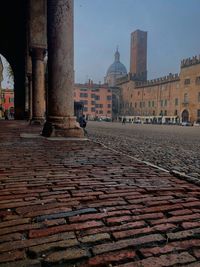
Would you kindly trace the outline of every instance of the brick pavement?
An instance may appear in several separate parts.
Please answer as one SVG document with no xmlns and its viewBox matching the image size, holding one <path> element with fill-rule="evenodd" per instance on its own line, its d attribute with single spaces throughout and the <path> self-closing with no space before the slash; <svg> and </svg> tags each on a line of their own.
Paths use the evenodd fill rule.
<svg viewBox="0 0 200 267">
<path fill-rule="evenodd" d="M 198 186 L 179 179 L 167 173 L 113 152 L 89 141 L 54 141 L 43 138 L 26 138 L 20 137 L 20 133 L 39 133 L 39 127 L 27 126 L 27 122 L 0 121 L 0 256 L 0 266 L 19 267 L 60 266 L 79 266 L 83 267 L 102 266 L 134 267 L 181 266 L 195 267 L 200 265 L 200 190 Z"/>
</svg>

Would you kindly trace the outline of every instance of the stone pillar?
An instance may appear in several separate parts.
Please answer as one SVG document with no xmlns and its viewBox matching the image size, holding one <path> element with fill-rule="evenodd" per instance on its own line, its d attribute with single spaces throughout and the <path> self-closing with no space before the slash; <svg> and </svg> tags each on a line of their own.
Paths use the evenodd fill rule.
<svg viewBox="0 0 200 267">
<path fill-rule="evenodd" d="M 74 44 L 73 35 L 73 0 L 47 0 L 47 33 L 48 55 L 48 112 L 47 121 L 44 126 L 43 133 L 44 136 L 55 136 L 78 137 L 83 137 L 83 131 L 79 126 L 74 115 L 74 101 L 73 97 L 74 83 L 74 63 L 73 42 Z"/>
<path fill-rule="evenodd" d="M 31 122 L 32 118 L 32 73 L 27 73 L 28 83 L 28 108 L 29 106 L 28 113 L 29 111 L 28 117 Z"/>
<path fill-rule="evenodd" d="M 31 52 L 32 60 L 32 117 L 31 124 L 43 124 L 45 119 L 45 94 L 44 67 L 44 58 L 45 50 L 46 49 L 37 47 L 38 48 L 33 47 Z"/>
</svg>

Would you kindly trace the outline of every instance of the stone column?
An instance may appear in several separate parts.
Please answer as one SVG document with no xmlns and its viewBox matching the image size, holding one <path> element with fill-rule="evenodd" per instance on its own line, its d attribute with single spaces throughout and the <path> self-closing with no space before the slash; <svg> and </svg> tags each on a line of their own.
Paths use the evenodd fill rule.
<svg viewBox="0 0 200 267">
<path fill-rule="evenodd" d="M 31 124 L 43 124 L 45 119 L 45 89 L 44 84 L 45 86 L 44 75 L 44 58 L 45 50 L 46 49 L 37 47 L 38 48 L 33 47 L 31 52 L 32 60 L 32 111 L 32 117 Z"/>
<path fill-rule="evenodd" d="M 73 97 L 74 83 L 74 66 L 73 59 L 74 61 L 73 44 L 74 43 L 73 36 L 73 0 L 47 0 L 47 32 L 48 54 L 48 112 L 47 121 L 44 126 L 43 133 L 44 136 L 55 136 L 78 137 L 83 137 L 83 131 L 79 126 L 74 115 L 74 101 Z"/>
<path fill-rule="evenodd" d="M 27 73 L 28 83 L 28 105 L 29 109 L 28 110 L 29 112 L 28 117 L 30 122 L 32 119 L 32 73 Z"/>
</svg>

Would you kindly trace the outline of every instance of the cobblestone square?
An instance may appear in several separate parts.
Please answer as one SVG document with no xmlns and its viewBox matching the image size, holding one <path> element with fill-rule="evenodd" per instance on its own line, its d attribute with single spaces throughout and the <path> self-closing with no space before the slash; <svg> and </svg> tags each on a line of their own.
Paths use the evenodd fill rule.
<svg viewBox="0 0 200 267">
<path fill-rule="evenodd" d="M 89 122 L 88 127 L 89 137 L 94 140 L 104 144 L 109 147 L 117 150 L 141 160 L 149 162 L 170 171 L 174 170 L 200 179 L 200 127 L 188 127 L 168 125 L 137 124 L 132 124 L 126 123 L 126 125 L 122 125 L 121 123 L 95 122 Z"/>
</svg>

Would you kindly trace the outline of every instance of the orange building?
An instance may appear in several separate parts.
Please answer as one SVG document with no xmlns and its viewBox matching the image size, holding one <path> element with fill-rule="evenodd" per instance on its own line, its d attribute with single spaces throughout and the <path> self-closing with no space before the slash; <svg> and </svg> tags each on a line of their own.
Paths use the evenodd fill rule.
<svg viewBox="0 0 200 267">
<path fill-rule="evenodd" d="M 14 117 L 14 91 L 15 90 L 11 89 L 5 88 L 7 89 L 1 89 L 1 106 L 2 116 L 6 114 L 10 117 Z"/>
<path fill-rule="evenodd" d="M 108 85 L 94 84 L 90 79 L 89 82 L 85 84 L 75 84 L 74 91 L 74 101 L 83 103 L 84 107 L 83 111 L 87 118 L 90 119 L 111 119 L 112 117 L 112 92 Z"/>
</svg>

